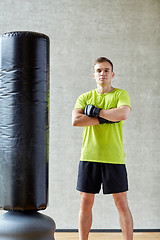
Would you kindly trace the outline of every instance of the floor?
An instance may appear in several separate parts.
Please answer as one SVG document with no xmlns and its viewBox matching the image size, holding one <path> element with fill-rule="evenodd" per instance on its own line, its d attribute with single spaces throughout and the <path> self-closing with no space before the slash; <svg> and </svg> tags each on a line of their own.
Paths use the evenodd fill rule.
<svg viewBox="0 0 160 240">
<path fill-rule="evenodd" d="M 123 240 L 122 233 L 95 233 L 91 232 L 90 235 L 89 240 Z M 134 240 L 160 240 L 160 232 L 156 233 L 157 232 L 151 232 L 149 233 L 134 233 Z M 60 232 L 56 232 L 55 235 L 55 240 L 78 240 L 78 233 L 74 233 L 68 232 L 70 233 Z"/>
</svg>

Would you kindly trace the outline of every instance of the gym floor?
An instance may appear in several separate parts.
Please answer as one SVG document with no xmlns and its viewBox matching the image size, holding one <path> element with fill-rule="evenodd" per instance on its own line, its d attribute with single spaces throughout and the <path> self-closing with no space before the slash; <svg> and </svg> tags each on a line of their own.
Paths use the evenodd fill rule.
<svg viewBox="0 0 160 240">
<path fill-rule="evenodd" d="M 91 232 L 90 235 L 89 240 L 124 240 L 122 234 L 123 233 L 95 233 Z M 134 233 L 134 240 L 160 240 L 160 232 L 152 232 L 146 233 L 137 232 L 139 233 Z M 66 232 L 56 232 L 55 235 L 55 240 L 78 240 L 78 233 Z"/>
</svg>

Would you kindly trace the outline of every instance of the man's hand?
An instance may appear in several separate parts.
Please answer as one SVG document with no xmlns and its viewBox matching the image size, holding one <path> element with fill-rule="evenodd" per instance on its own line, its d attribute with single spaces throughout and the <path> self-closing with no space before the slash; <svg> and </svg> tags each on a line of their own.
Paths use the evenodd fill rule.
<svg viewBox="0 0 160 240">
<path fill-rule="evenodd" d="M 90 104 L 86 106 L 84 110 L 84 114 L 90 117 L 99 117 L 99 113 L 101 109 L 102 108 L 98 108 L 93 105 Z"/>
</svg>

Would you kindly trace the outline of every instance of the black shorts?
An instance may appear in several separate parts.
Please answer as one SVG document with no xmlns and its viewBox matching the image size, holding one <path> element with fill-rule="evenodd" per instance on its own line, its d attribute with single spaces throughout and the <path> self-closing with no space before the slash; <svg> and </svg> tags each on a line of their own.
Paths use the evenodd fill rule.
<svg viewBox="0 0 160 240">
<path fill-rule="evenodd" d="M 95 194 L 100 192 L 101 187 L 101 183 L 103 187 L 103 194 L 110 194 L 123 192 L 128 191 L 128 184 L 127 173 L 125 164 L 120 164 L 100 163 L 92 162 L 80 161 L 79 166 L 78 175 L 77 186 L 76 190 L 83 192 Z"/>
</svg>

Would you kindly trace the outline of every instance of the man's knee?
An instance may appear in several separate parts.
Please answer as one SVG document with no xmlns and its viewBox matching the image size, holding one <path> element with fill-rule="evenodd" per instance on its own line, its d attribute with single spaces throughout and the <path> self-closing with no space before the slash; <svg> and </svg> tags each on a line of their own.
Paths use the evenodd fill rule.
<svg viewBox="0 0 160 240">
<path fill-rule="evenodd" d="M 94 194 L 82 193 L 82 192 L 80 193 L 81 199 L 80 207 L 81 211 L 90 211 L 92 208 L 94 201 Z"/>
<path fill-rule="evenodd" d="M 127 194 L 128 193 L 125 192 L 121 193 L 113 194 L 113 196 L 115 203 L 116 206 L 119 211 L 123 211 L 124 212 L 128 210 L 129 209 L 128 205 Z"/>
</svg>

